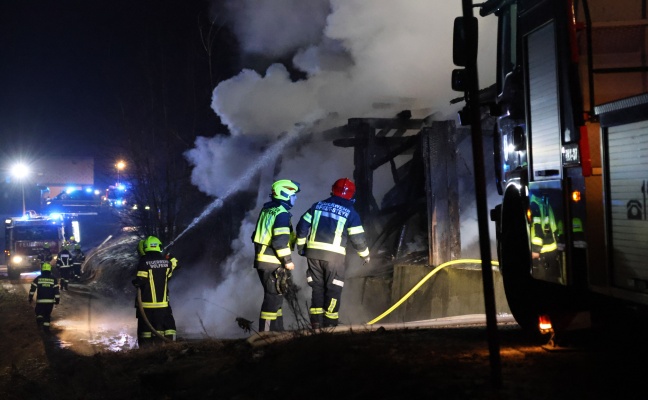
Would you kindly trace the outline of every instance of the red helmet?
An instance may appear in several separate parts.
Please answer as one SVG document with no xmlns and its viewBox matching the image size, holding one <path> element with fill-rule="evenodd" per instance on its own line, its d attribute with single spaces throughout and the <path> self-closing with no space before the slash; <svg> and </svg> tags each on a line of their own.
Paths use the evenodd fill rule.
<svg viewBox="0 0 648 400">
<path fill-rule="evenodd" d="M 349 200 L 351 200 L 355 193 L 356 189 L 355 185 L 352 181 L 347 178 L 341 178 L 334 183 L 332 187 L 332 194 L 339 197 Z"/>
</svg>

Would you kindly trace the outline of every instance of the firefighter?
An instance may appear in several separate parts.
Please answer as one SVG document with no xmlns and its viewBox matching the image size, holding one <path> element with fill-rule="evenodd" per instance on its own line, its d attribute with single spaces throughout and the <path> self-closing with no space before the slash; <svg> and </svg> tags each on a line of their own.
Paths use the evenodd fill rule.
<svg viewBox="0 0 648 400">
<path fill-rule="evenodd" d="M 345 259 L 347 242 L 348 240 L 366 265 L 370 260 L 369 250 L 360 217 L 353 206 L 355 191 L 355 184 L 347 178 L 340 178 L 333 184 L 330 197 L 314 204 L 302 215 L 297 226 L 297 245 L 299 254 L 307 257 L 308 266 L 307 273 L 307 282 L 312 289 L 311 305 L 309 310 L 312 329 L 337 326 L 339 318 L 339 311 L 345 273 Z"/>
<path fill-rule="evenodd" d="M 56 262 L 56 265 L 59 271 L 60 279 L 61 291 L 68 291 L 68 287 L 72 272 L 72 256 L 70 252 L 67 248 L 63 248 L 58 254 Z"/>
<path fill-rule="evenodd" d="M 42 328 L 45 333 L 49 333 L 50 329 L 51 314 L 54 306 L 60 304 L 60 293 L 57 279 L 52 276 L 52 265 L 48 262 L 44 262 L 41 267 L 41 275 L 37 277 L 32 281 L 28 300 L 30 304 L 33 302 L 34 295 L 36 292 L 36 305 L 35 309 L 36 321 L 39 328 Z"/>
<path fill-rule="evenodd" d="M 276 284 L 286 277 L 289 272 L 295 268 L 291 256 L 291 244 L 294 240 L 294 234 L 289 210 L 294 206 L 300 187 L 299 183 L 291 180 L 284 179 L 274 182 L 271 188 L 271 201 L 264 204 L 257 221 L 255 230 L 252 236 L 255 250 L 254 268 L 256 269 L 264 291 L 264 296 L 259 318 L 259 331 L 283 331 L 283 315 L 282 311 L 283 299 L 283 290 Z"/>
<path fill-rule="evenodd" d="M 178 266 L 175 258 L 169 260 L 162 253 L 162 244 L 156 236 L 148 236 L 143 243 L 144 255 L 140 257 L 137 269 L 137 274 L 132 283 L 141 293 L 141 307 L 144 312 L 142 316 L 138 303 L 136 314 L 138 321 L 137 333 L 138 337 L 138 344 L 140 348 L 146 347 L 161 342 L 159 335 L 170 341 L 176 341 L 176 324 L 169 301 L 169 280 Z M 153 332 L 152 327 L 157 333 Z"/>
<path fill-rule="evenodd" d="M 138 243 L 137 250 L 138 256 L 142 256 L 145 255 L 144 248 L 145 239 L 141 239 Z"/>
<path fill-rule="evenodd" d="M 529 202 L 530 221 L 531 251 L 532 259 L 539 268 L 539 273 L 546 279 L 561 279 L 562 274 L 560 262 L 560 257 L 558 253 L 558 237 L 561 233 L 555 218 L 553 210 L 547 198 L 538 196 L 531 194 Z"/>
<path fill-rule="evenodd" d="M 43 264 L 42 263 L 51 261 L 53 256 L 51 251 L 49 242 L 44 242 L 43 246 L 38 256 L 41 265 Z"/>
<path fill-rule="evenodd" d="M 74 236 L 72 236 L 67 239 L 64 239 L 62 243 L 61 244 L 61 250 L 65 249 L 69 251 L 71 250 L 71 241 L 74 240 Z"/>
<path fill-rule="evenodd" d="M 76 243 L 73 250 L 71 255 L 72 257 L 72 267 L 71 276 L 74 281 L 80 281 L 81 275 L 81 267 L 85 259 L 85 255 L 81 248 L 80 243 Z"/>
</svg>

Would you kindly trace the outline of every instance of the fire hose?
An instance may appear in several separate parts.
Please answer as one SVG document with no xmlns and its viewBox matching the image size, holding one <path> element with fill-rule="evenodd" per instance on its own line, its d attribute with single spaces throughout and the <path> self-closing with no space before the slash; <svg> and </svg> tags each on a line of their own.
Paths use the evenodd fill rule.
<svg viewBox="0 0 648 400">
<path fill-rule="evenodd" d="M 144 310 L 144 309 L 141 296 L 141 288 L 137 286 L 137 299 L 138 309 L 142 318 L 147 326 L 149 327 L 154 334 L 166 342 L 170 342 L 171 340 L 160 333 L 154 328 L 148 319 Z"/>
<path fill-rule="evenodd" d="M 441 264 L 435 268 L 416 284 L 413 288 L 391 307 L 383 313 L 366 324 L 371 325 L 379 321 L 389 314 L 398 307 L 414 293 L 428 280 L 438 272 L 446 267 L 451 265 L 462 264 L 481 264 L 482 261 L 478 259 L 460 259 L 446 262 Z M 491 264 L 496 266 L 500 264 L 496 261 L 491 261 Z"/>
</svg>

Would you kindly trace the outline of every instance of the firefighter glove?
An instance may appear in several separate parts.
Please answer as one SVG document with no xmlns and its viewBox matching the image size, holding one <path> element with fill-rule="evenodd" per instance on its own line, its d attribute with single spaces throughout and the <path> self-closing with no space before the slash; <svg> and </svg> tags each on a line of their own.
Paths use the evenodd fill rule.
<svg viewBox="0 0 648 400">
<path fill-rule="evenodd" d="M 30 304 L 33 302 L 33 298 L 31 297 L 30 298 L 29 296 L 28 301 Z"/>
<path fill-rule="evenodd" d="M 142 282 L 138 279 L 136 278 L 132 280 L 132 284 L 137 288 L 142 288 L 144 286 Z"/>
</svg>

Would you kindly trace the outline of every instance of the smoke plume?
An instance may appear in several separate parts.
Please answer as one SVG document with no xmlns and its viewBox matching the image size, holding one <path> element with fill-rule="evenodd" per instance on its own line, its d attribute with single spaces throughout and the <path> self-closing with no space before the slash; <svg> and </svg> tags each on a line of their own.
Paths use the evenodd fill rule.
<svg viewBox="0 0 648 400">
<path fill-rule="evenodd" d="M 269 146 L 281 136 L 295 132 L 312 135 L 311 142 L 286 147 L 278 152 L 276 166 L 280 171 L 275 177 L 272 166 L 263 172 L 256 209 L 251 211 L 241 225 L 239 238 L 232 243 L 233 253 L 222 268 L 228 273 L 226 281 L 201 288 L 175 304 L 179 327 L 214 332 L 220 337 L 239 336 L 243 333 L 234 324 L 235 316 L 257 321 L 262 297 L 262 289 L 252 265 L 253 248 L 249 239 L 260 207 L 267 198 L 272 179 L 287 178 L 302 182 L 302 191 L 292 212 L 294 223 L 313 202 L 328 196 L 332 182 L 340 177 L 353 177 L 353 152 L 318 139 L 317 133 L 332 127 L 345 125 L 348 118 L 375 117 L 393 117 L 403 109 L 411 110 L 414 118 L 422 118 L 435 114 L 444 119 L 452 113 L 448 101 L 461 95 L 451 89 L 453 19 L 461 14 L 461 2 L 444 0 L 371 0 L 278 0 L 270 2 L 261 0 L 215 0 L 212 7 L 215 14 L 225 15 L 249 60 L 255 60 L 237 75 L 219 84 L 213 91 L 212 107 L 229 130 L 228 136 L 218 132 L 197 139 L 195 145 L 186 155 L 193 167 L 192 182 L 204 192 L 217 198 L 237 187 L 238 181 Z M 483 88 L 494 81 L 495 51 L 489 39 L 480 43 L 480 78 Z M 480 38 L 496 38 L 494 19 L 480 20 Z M 298 271 L 305 270 L 305 260 L 295 255 Z M 258 60 L 266 60 L 270 67 L 258 71 Z M 290 70 L 302 72 L 303 79 L 292 79 Z M 308 299 L 308 287 L 301 291 Z M 178 304 L 188 305 L 187 309 L 179 309 Z M 201 326 L 197 325 L 196 314 L 200 317 Z"/>
</svg>

